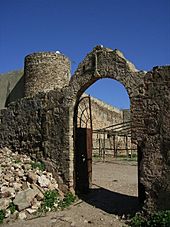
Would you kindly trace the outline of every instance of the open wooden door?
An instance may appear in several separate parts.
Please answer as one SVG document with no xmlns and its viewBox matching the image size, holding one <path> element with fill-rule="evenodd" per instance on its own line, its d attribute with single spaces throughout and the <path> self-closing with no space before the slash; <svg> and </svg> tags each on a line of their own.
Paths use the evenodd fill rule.
<svg viewBox="0 0 170 227">
<path fill-rule="evenodd" d="M 77 106 L 77 112 L 76 110 L 77 115 L 77 119 L 75 130 L 75 189 L 76 193 L 80 193 L 80 194 L 88 192 L 90 187 L 91 187 L 92 181 L 92 146 L 93 148 L 92 141 L 92 120 L 91 107 L 91 103 L 90 96 L 86 96 L 81 99 L 80 100 Z"/>
</svg>

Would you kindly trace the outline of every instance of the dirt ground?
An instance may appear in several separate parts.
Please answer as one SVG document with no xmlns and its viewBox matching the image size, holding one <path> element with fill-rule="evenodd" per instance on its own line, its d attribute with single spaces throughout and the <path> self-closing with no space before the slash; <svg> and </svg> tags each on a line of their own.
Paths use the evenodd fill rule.
<svg viewBox="0 0 170 227">
<path fill-rule="evenodd" d="M 56 212 L 52 212 L 48 214 L 44 217 L 34 218 L 32 220 L 18 221 L 11 223 L 0 225 L 3 227 L 68 227 L 116 227 L 126 226 L 125 224 L 124 217 L 131 215 L 136 212 L 138 208 L 137 189 L 137 169 L 136 162 L 130 161 L 116 161 L 112 160 L 103 162 L 98 160 L 93 163 L 93 186 L 89 194 L 80 199 L 73 205 L 67 209 L 63 211 Z"/>
</svg>

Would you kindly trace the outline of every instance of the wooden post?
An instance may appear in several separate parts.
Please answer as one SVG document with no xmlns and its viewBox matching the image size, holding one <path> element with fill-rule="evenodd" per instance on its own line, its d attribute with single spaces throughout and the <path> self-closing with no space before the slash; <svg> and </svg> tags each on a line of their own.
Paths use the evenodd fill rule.
<svg viewBox="0 0 170 227">
<path fill-rule="evenodd" d="M 104 130 L 104 134 L 103 147 L 103 161 L 105 161 L 105 132 Z"/>
<path fill-rule="evenodd" d="M 113 144 L 114 148 L 113 146 L 114 150 L 114 157 L 116 157 L 117 156 L 116 151 L 116 146 L 115 135 L 113 135 Z"/>
<path fill-rule="evenodd" d="M 99 134 L 99 156 L 101 156 L 101 138 Z"/>
<path fill-rule="evenodd" d="M 125 146 L 127 157 L 128 158 L 129 158 L 128 147 L 128 138 L 126 134 L 125 136 Z"/>
</svg>

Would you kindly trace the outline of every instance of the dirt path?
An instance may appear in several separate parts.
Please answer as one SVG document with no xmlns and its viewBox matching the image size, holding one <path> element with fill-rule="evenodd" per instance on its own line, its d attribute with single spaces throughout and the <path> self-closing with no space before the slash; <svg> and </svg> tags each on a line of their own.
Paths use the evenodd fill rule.
<svg viewBox="0 0 170 227">
<path fill-rule="evenodd" d="M 30 226 L 39 227 L 91 227 L 104 227 L 102 226 L 110 227 L 114 227 L 125 226 L 124 221 L 120 220 L 120 216 L 122 217 L 134 212 L 136 211 L 138 206 L 137 193 L 137 168 L 135 163 L 126 161 L 122 162 L 95 162 L 93 165 L 93 187 L 90 193 L 82 198 L 69 208 L 63 211 L 53 213 L 49 213 L 47 216 L 25 221 L 18 221 L 14 223 L 6 224 L 2 225 L 2 227 L 32 227 Z"/>
</svg>

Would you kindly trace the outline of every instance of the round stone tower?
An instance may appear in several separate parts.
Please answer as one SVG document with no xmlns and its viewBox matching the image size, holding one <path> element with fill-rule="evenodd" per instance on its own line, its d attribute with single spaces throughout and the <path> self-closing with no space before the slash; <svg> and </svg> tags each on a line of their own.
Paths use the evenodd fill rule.
<svg viewBox="0 0 170 227">
<path fill-rule="evenodd" d="M 39 92 L 44 91 L 50 90 L 56 88 L 62 88 L 67 85 L 68 85 L 70 77 L 70 61 L 68 58 L 61 54 L 57 52 L 41 52 L 37 53 L 34 53 L 29 55 L 25 57 L 25 65 L 24 69 L 25 83 L 25 96 L 30 96 L 34 95 Z"/>
</svg>

